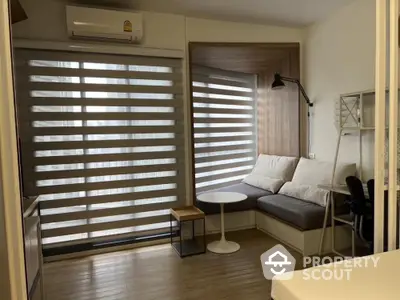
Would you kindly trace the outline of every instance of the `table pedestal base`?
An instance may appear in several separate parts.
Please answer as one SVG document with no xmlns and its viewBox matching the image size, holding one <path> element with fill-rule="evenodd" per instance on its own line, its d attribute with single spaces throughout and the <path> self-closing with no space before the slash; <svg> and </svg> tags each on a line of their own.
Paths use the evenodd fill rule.
<svg viewBox="0 0 400 300">
<path fill-rule="evenodd" d="M 212 252 L 214 253 L 221 254 L 225 254 L 237 252 L 240 248 L 240 245 L 237 243 L 229 241 L 223 240 L 218 240 L 220 241 L 215 241 L 207 245 L 207 249 Z"/>
<path fill-rule="evenodd" d="M 221 254 L 225 254 L 237 252 L 240 248 L 240 245 L 237 243 L 229 241 L 226 240 L 225 235 L 224 213 L 224 203 L 220 203 L 221 211 L 221 238 L 219 241 L 215 241 L 207 245 L 207 249 L 212 252 L 214 253 Z"/>
</svg>

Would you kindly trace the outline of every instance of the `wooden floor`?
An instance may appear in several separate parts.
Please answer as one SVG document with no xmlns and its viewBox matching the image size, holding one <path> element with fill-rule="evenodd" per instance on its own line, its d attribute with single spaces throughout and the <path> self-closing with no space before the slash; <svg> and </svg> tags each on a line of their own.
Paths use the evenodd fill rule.
<svg viewBox="0 0 400 300">
<path fill-rule="evenodd" d="M 158 246 L 94 256 L 80 259 L 45 264 L 45 282 L 46 300 L 82 300 L 97 299 L 118 300 L 122 299 L 139 300 L 161 299 L 166 300 L 191 300 L 198 299 L 211 300 L 224 299 L 237 300 L 241 299 L 262 300 L 270 299 L 270 281 L 265 280 L 262 274 L 260 259 L 260 255 L 278 242 L 260 231 L 254 230 L 248 230 L 226 234 L 227 238 L 239 242 L 242 249 L 237 253 L 226 255 L 218 255 L 211 253 L 180 259 L 169 245 Z M 302 257 L 297 252 L 291 251 L 298 261 Z M 210 238 L 218 239 L 218 235 Z"/>
</svg>

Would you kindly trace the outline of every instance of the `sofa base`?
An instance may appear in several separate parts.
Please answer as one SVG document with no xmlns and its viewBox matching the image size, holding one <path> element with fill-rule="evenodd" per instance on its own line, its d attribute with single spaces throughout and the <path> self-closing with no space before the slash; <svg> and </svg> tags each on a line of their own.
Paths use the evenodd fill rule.
<svg viewBox="0 0 400 300">
<path fill-rule="evenodd" d="M 318 255 L 319 246 L 322 229 L 302 231 L 268 215 L 259 211 L 255 211 L 256 219 L 256 228 L 264 232 L 299 252 L 305 256 Z M 351 248 L 351 229 L 347 226 L 335 226 L 335 242 L 336 250 L 341 250 Z M 332 253 L 331 240 L 331 229 L 329 226 L 326 230 L 322 252 L 326 254 Z"/>
<path fill-rule="evenodd" d="M 225 231 L 228 232 L 255 228 L 271 236 L 286 245 L 306 256 L 318 254 L 320 240 L 322 229 L 302 231 L 264 213 L 259 211 L 251 210 L 241 212 L 225 213 Z M 351 231 L 348 226 L 335 226 L 335 240 L 336 250 L 350 249 L 351 245 Z M 220 214 L 206 216 L 206 234 L 213 234 L 220 233 Z M 323 249 L 323 254 L 328 254 L 332 253 L 331 244 L 331 228 L 327 227 L 325 234 Z M 196 228 L 196 233 L 201 234 L 202 228 Z"/>
</svg>

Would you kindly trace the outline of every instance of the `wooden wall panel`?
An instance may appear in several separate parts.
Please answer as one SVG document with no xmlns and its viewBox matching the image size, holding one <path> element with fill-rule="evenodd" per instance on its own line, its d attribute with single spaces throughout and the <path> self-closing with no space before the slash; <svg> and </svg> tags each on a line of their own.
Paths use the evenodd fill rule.
<svg viewBox="0 0 400 300">
<path fill-rule="evenodd" d="M 300 127 L 300 104 L 299 91 L 297 85 L 292 83 L 286 83 L 286 88 L 281 90 L 275 91 L 271 89 L 271 85 L 274 79 L 274 73 L 278 72 L 283 76 L 299 78 L 299 61 L 298 50 L 292 48 L 291 53 L 287 53 L 287 57 L 278 61 L 274 67 L 259 74 L 259 80 L 258 85 L 259 89 L 258 106 L 258 153 L 291 156 L 301 156 Z"/>
<path fill-rule="evenodd" d="M 300 79 L 300 48 L 298 43 L 263 43 L 259 44 L 245 43 L 190 43 L 190 64 L 202 65 L 226 70 L 257 74 L 258 80 L 258 152 L 264 154 L 295 156 L 305 155 L 306 135 L 306 128 L 302 125 L 306 119 L 303 100 L 299 96 L 299 90 L 295 84 L 287 83 L 285 89 L 278 91 L 272 91 L 270 87 L 275 73 L 278 72 L 283 76 L 291 77 Z"/>
</svg>

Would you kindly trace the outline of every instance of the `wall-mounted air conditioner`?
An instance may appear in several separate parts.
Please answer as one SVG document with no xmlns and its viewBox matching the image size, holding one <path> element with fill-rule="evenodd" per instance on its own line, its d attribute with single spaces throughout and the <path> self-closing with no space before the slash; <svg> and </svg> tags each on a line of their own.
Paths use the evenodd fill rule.
<svg viewBox="0 0 400 300">
<path fill-rule="evenodd" d="M 133 43 L 138 43 L 141 41 L 143 34 L 143 19 L 142 14 L 138 13 L 116 11 L 112 10 L 98 9 L 73 6 L 67 6 L 66 11 L 67 25 L 69 36 L 73 38 L 102 40 L 122 42 Z"/>
</svg>

